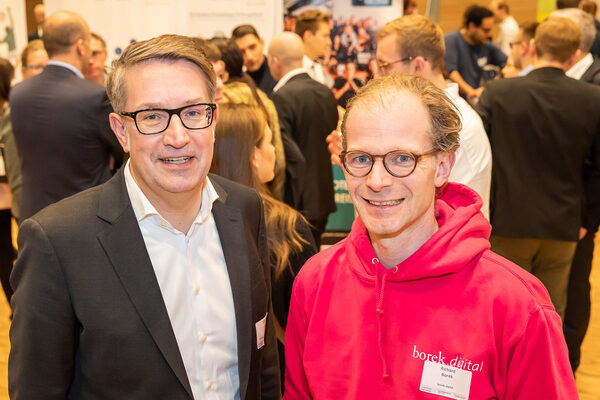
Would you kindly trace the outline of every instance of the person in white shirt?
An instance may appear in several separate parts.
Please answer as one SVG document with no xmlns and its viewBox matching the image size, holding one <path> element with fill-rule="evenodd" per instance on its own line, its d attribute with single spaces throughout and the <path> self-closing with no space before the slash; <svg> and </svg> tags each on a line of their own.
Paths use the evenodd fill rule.
<svg viewBox="0 0 600 400">
<path fill-rule="evenodd" d="M 331 77 L 325 72 L 321 63 L 323 62 L 330 52 L 332 44 L 330 33 L 330 22 L 332 17 L 318 10 L 306 10 L 297 17 L 295 28 L 295 33 L 300 36 L 304 44 L 304 49 L 303 66 L 311 77 L 315 80 L 330 87 L 332 86 Z"/>
<path fill-rule="evenodd" d="M 175 400 L 210 399 L 280 399 L 280 378 L 270 293 L 271 270 L 268 260 L 263 206 L 259 195 L 253 190 L 208 173 L 211 164 L 218 112 L 215 97 L 215 72 L 194 38 L 175 35 L 165 35 L 130 45 L 115 62 L 107 81 L 107 91 L 115 112 L 109 114 L 111 128 L 130 159 L 110 181 L 52 205 L 21 223 L 19 238 L 19 256 L 10 281 L 15 290 L 9 369 L 9 391 L 12 399 L 164 399 Z"/>
<path fill-rule="evenodd" d="M 500 48 L 507 56 L 511 54 L 511 42 L 513 41 L 519 30 L 518 22 L 510 15 L 508 3 L 501 1 L 492 1 L 490 7 L 494 14 L 495 22 L 499 24 L 499 31 L 494 44 Z"/>
<path fill-rule="evenodd" d="M 389 22 L 378 32 L 377 37 L 378 44 L 377 49 L 378 75 L 385 75 L 398 72 L 408 74 L 421 76 L 427 79 L 446 92 L 460 112 L 462 125 L 460 133 L 460 147 L 456 154 L 456 161 L 452 170 L 449 180 L 467 185 L 477 192 L 483 201 L 482 212 L 489 219 L 489 202 L 491 179 L 492 156 L 489 141 L 480 118 L 477 114 L 458 93 L 458 87 L 456 83 L 447 83 L 443 78 L 444 38 L 441 28 L 426 17 L 419 15 L 408 15 Z"/>
</svg>

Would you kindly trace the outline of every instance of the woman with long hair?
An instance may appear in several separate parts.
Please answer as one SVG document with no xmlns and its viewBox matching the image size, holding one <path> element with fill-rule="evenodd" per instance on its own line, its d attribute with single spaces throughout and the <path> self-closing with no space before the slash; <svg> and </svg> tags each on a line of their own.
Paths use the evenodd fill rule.
<svg viewBox="0 0 600 400">
<path fill-rule="evenodd" d="M 313 237 L 308 223 L 300 213 L 274 198 L 265 184 L 273 179 L 275 164 L 275 151 L 272 142 L 272 133 L 262 109 L 255 105 L 224 103 L 219 107 L 219 118 L 216 127 L 214 153 L 211 172 L 253 188 L 261 195 L 264 204 L 267 239 L 269 250 L 269 259 L 272 269 L 272 296 L 279 350 L 282 378 L 285 364 L 283 350 L 285 329 L 291 297 L 292 284 L 296 275 L 302 266 L 316 251 Z"/>
</svg>

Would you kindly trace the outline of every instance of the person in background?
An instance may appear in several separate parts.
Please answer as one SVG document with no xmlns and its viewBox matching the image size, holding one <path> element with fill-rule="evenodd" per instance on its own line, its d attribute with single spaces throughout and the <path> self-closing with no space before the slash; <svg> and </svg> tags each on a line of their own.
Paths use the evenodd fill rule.
<svg viewBox="0 0 600 400">
<path fill-rule="evenodd" d="M 489 8 L 474 5 L 467 8 L 463 16 L 463 24 L 462 29 L 445 34 L 445 65 L 449 79 L 458 84 L 460 93 L 464 98 L 475 99 L 479 97 L 483 90 L 482 82 L 484 67 L 490 65 L 501 69 L 506 64 L 507 56 L 497 47 L 490 42 L 492 28 L 494 21 L 494 14 Z"/>
<path fill-rule="evenodd" d="M 232 38 L 243 53 L 244 59 L 244 65 L 248 74 L 254 81 L 257 87 L 262 90 L 265 94 L 270 95 L 276 83 L 270 73 L 267 60 L 264 51 L 264 39 L 260 38 L 255 28 L 251 25 L 239 25 L 232 32 Z"/>
<path fill-rule="evenodd" d="M 285 147 L 287 167 L 286 171 L 285 202 L 302 213 L 311 225 L 316 244 L 320 247 L 321 235 L 325 230 L 329 214 L 335 211 L 332 168 L 326 141 L 327 136 L 337 127 L 338 119 L 337 101 L 329 88 L 313 79 L 302 66 L 304 44 L 297 34 L 283 32 L 272 39 L 268 51 L 268 60 L 273 77 L 278 80 L 271 97 L 278 112 L 284 146 L 288 143 L 296 145 L 306 163 L 304 168 L 298 169 L 299 164 L 292 164 L 288 155 L 291 148 Z"/>
<path fill-rule="evenodd" d="M 223 102 L 227 102 L 247 104 L 254 104 L 263 109 L 268 118 L 269 125 L 273 134 L 276 156 L 276 165 L 274 178 L 268 185 L 273 196 L 281 201 L 284 195 L 286 158 L 281 134 L 278 114 L 274 104 L 264 92 L 257 88 L 254 82 L 249 75 L 243 72 L 243 68 L 244 60 L 242 51 L 239 48 L 232 40 L 219 40 L 217 46 L 221 54 L 221 58 L 224 63 L 226 74 L 226 78 L 223 89 Z"/>
<path fill-rule="evenodd" d="M 403 3 L 403 15 L 407 15 L 418 14 L 418 6 L 416 0 L 405 0 Z"/>
<path fill-rule="evenodd" d="M 559 315 L 564 318 L 567 301 L 567 292 L 572 261 L 579 240 L 600 223 L 600 87 L 566 77 L 565 72 L 574 62 L 581 42 L 581 32 L 577 24 L 567 18 L 551 17 L 538 26 L 533 43 L 536 52 L 533 69 L 527 76 L 492 81 L 487 84 L 476 108 L 482 119 L 492 147 L 491 245 L 493 250 L 534 275 L 544 283 Z"/>
<path fill-rule="evenodd" d="M 310 77 L 320 83 L 324 84 L 330 88 L 333 84 L 332 79 L 328 79 L 328 76 L 323 67 L 322 63 L 326 62 L 325 58 L 330 54 L 332 43 L 330 35 L 330 16 L 318 10 L 307 10 L 297 16 L 295 28 L 295 33 L 302 39 L 304 46 L 304 56 L 302 60 L 302 65 L 306 70 Z"/>
<path fill-rule="evenodd" d="M 519 31 L 511 44 L 511 55 L 509 59 L 510 61 L 502 71 L 503 77 L 508 78 L 518 76 L 524 76 L 533 70 L 534 66 L 535 46 L 533 42 L 536 30 L 539 24 L 536 20 L 532 22 L 525 22 L 520 25 Z"/>
<path fill-rule="evenodd" d="M 101 36 L 96 33 L 92 32 L 90 45 L 91 47 L 91 54 L 88 66 L 85 73 L 85 78 L 104 86 L 106 73 L 106 63 L 108 55 L 105 41 Z"/>
<path fill-rule="evenodd" d="M 511 54 L 511 43 L 518 32 L 519 28 L 517 21 L 510 14 L 509 4 L 503 1 L 493 0 L 490 5 L 490 8 L 494 14 L 494 21 L 499 24 L 498 27 L 499 32 L 494 44 L 498 47 L 508 56 Z"/>
<path fill-rule="evenodd" d="M 216 78 L 215 83 L 215 102 L 218 106 L 222 101 L 222 95 L 224 84 L 223 79 L 225 72 L 225 65 L 221 58 L 221 52 L 217 46 L 209 41 L 198 37 L 191 38 L 196 42 L 197 48 L 204 53 L 207 58 L 211 63 L 214 70 Z"/>
<path fill-rule="evenodd" d="M 447 83 L 443 76 L 444 48 L 444 37 L 442 28 L 426 17 L 419 15 L 410 15 L 388 22 L 378 33 L 377 59 L 379 64 L 378 74 L 383 75 L 399 72 L 424 77 L 446 93 L 459 110 L 461 119 L 460 147 L 456 152 L 456 160 L 449 178 L 450 182 L 457 182 L 468 186 L 477 192 L 482 200 L 482 212 L 489 220 L 489 207 L 492 164 L 492 155 L 489 141 L 480 117 L 466 101 L 459 96 L 458 86 L 455 82 Z"/>
<path fill-rule="evenodd" d="M 275 151 L 272 141 L 272 133 L 267 123 L 263 110 L 256 105 L 223 103 L 219 109 L 219 120 L 216 129 L 214 157 L 211 167 L 211 172 L 253 188 L 261 195 L 265 208 L 265 222 L 269 252 L 269 259 L 272 269 L 272 297 L 280 359 L 281 377 L 283 381 L 285 361 L 284 356 L 285 330 L 294 279 L 306 261 L 317 252 L 308 223 L 300 213 L 272 197 L 265 184 L 273 179 L 275 164 Z"/>
<path fill-rule="evenodd" d="M 28 41 L 30 41 L 42 39 L 43 35 L 43 25 L 45 21 L 45 7 L 43 3 L 39 3 L 34 6 L 33 10 L 34 20 L 36 24 L 36 29 L 28 34 Z"/>
<path fill-rule="evenodd" d="M 13 290 L 10 284 L 9 280 L 13 265 L 15 255 L 12 238 L 12 222 L 11 213 L 12 195 L 10 187 L 7 181 L 7 175 L 5 159 L 4 155 L 6 151 L 5 146 L 0 146 L 0 281 L 9 305 L 13 294 Z M 12 80 L 14 76 L 14 68 L 9 60 L 0 57 L 0 133 L 4 132 L 6 123 L 10 124 L 5 115 L 8 113 L 8 106 L 9 94 Z"/>
<path fill-rule="evenodd" d="M 19 222 L 22 183 L 21 168 L 21 163 L 14 137 L 10 117 L 10 107 L 4 111 L 0 124 L 0 142 L 4 147 L 4 158 L 8 182 L 10 186 L 12 197 L 11 213 L 15 220 Z M 36 39 L 29 42 L 23 50 L 21 54 L 21 72 L 24 80 L 40 74 L 48 63 L 48 56 L 41 40 Z"/>
</svg>

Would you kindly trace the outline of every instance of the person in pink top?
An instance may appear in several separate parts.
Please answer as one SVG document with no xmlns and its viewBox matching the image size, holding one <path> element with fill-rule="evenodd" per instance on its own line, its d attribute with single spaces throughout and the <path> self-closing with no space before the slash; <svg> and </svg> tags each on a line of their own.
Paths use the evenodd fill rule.
<svg viewBox="0 0 600 400">
<path fill-rule="evenodd" d="M 300 271 L 294 285 L 286 334 L 286 370 L 284 399 L 473 399 L 525 399 L 529 400 L 578 399 L 577 390 L 570 368 L 560 320 L 543 285 L 531 274 L 489 250 L 490 226 L 480 210 L 482 203 L 476 192 L 466 186 L 448 181 L 459 143 L 460 119 L 456 108 L 443 91 L 421 77 L 393 74 L 370 81 L 349 104 L 342 124 L 343 150 L 341 156 L 349 192 L 359 215 L 346 239 L 311 258 Z"/>
</svg>

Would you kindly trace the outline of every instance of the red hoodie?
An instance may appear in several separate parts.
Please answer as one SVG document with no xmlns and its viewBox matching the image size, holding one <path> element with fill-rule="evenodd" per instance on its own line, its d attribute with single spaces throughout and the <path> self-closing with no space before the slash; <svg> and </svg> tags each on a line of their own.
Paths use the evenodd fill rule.
<svg viewBox="0 0 600 400">
<path fill-rule="evenodd" d="M 348 238 L 311 258 L 301 270 L 295 282 L 287 327 L 285 347 L 286 353 L 285 399 L 518 399 L 529 400 L 578 399 L 577 391 L 569 363 L 560 320 L 543 285 L 534 277 L 516 265 L 490 251 L 488 239 L 491 227 L 480 211 L 481 201 L 475 192 L 465 186 L 450 183 L 440 194 L 436 204 L 436 214 L 439 230 L 420 248 L 406 260 L 389 270 L 379 263 L 362 221 L 357 219 Z"/>
</svg>

